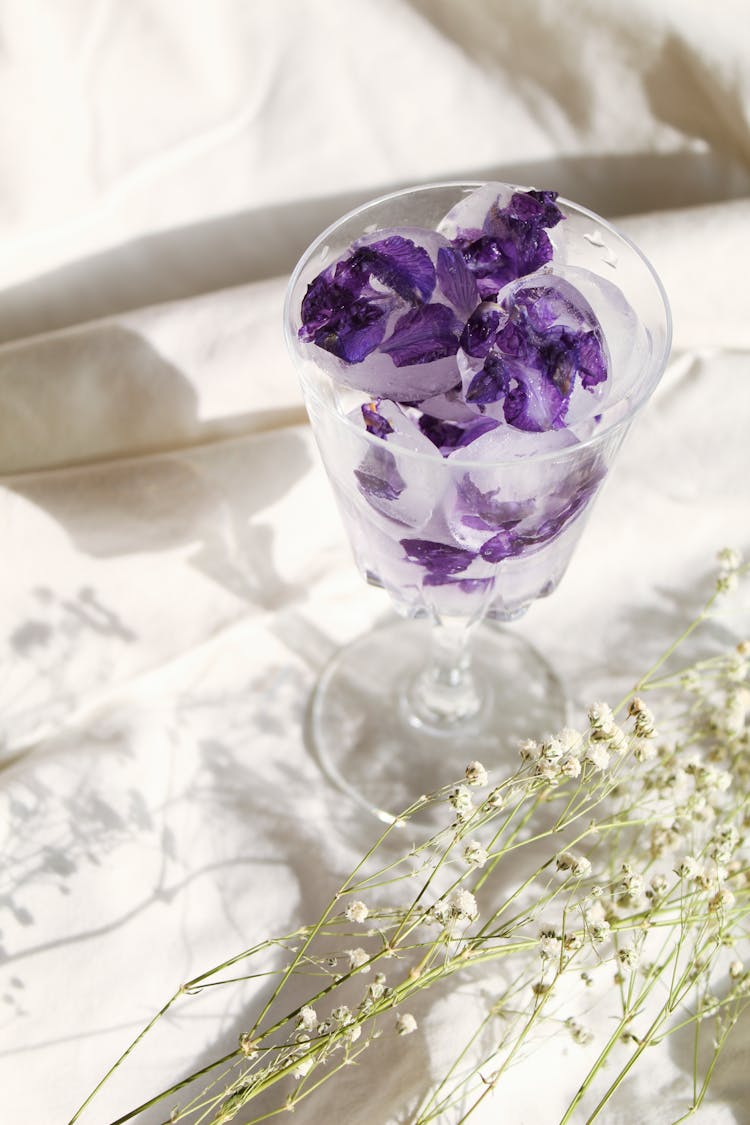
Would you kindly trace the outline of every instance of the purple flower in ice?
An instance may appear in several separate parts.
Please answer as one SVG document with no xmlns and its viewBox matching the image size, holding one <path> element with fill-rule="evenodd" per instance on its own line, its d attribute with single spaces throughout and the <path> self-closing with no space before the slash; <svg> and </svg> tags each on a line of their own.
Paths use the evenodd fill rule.
<svg viewBox="0 0 750 1125">
<path fill-rule="evenodd" d="M 408 559 L 419 564 L 427 570 L 431 578 L 444 577 L 465 571 L 475 557 L 474 552 L 449 544 L 416 538 L 399 540 Z"/>
<path fill-rule="evenodd" d="M 381 352 L 390 356 L 395 366 L 399 368 L 424 363 L 456 355 L 463 324 L 446 304 L 432 303 L 410 309 L 397 321 L 390 336 L 380 347 Z"/>
<path fill-rule="evenodd" d="M 445 246 L 438 249 L 436 270 L 439 289 L 452 306 L 465 318 L 474 308 L 478 300 L 478 289 L 476 281 L 460 250 L 453 246 Z"/>
<path fill-rule="evenodd" d="M 488 303 L 483 303 L 476 308 L 465 325 L 460 342 L 461 349 L 468 355 L 474 358 L 485 358 L 489 353 L 494 339 L 500 325 L 501 311 L 498 307 Z"/>
<path fill-rule="evenodd" d="M 439 573 L 430 573 L 425 576 L 422 583 L 424 587 L 450 586 L 458 589 L 463 593 L 469 595 L 486 592 L 494 585 L 495 577 L 473 578 L 457 578 Z"/>
<path fill-rule="evenodd" d="M 433 442 L 444 456 L 458 449 L 464 448 L 479 437 L 497 427 L 499 423 L 496 419 L 480 415 L 472 419 L 455 422 L 435 417 L 423 412 L 419 417 L 418 424 L 420 431 Z"/>
<path fill-rule="evenodd" d="M 576 380 L 589 391 L 607 378 L 608 366 L 601 328 L 595 315 L 583 296 L 567 282 L 551 275 L 542 275 L 532 284 L 521 282 L 500 297 L 495 330 L 491 317 L 492 307 L 480 306 L 468 321 L 462 337 L 472 350 L 464 349 L 470 376 L 465 394 L 466 401 L 482 407 L 502 400 L 503 417 L 511 426 L 527 431 L 540 432 L 563 427 Z M 477 370 L 476 358 L 485 360 Z"/>
<path fill-rule="evenodd" d="M 457 487 L 458 506 L 461 513 L 460 520 L 462 524 L 476 530 L 498 531 L 513 528 L 530 515 L 535 509 L 534 499 L 520 501 L 499 499 L 497 495 L 499 490 L 482 491 L 466 473 Z"/>
<path fill-rule="evenodd" d="M 345 253 L 311 281 L 301 302 L 299 339 L 321 350 L 315 358 L 337 381 L 395 401 L 416 401 L 448 390 L 461 382 L 455 359 L 466 320 L 480 300 L 477 285 L 459 250 L 438 232 L 414 227 L 370 234 L 354 242 Z"/>
<path fill-rule="evenodd" d="M 379 500 L 396 501 L 406 486 L 399 472 L 395 457 L 388 449 L 373 445 L 368 451 L 364 460 L 358 469 L 354 470 L 360 492 L 370 502 Z"/>
<path fill-rule="evenodd" d="M 457 205 L 450 214 L 457 228 L 452 238 L 453 244 L 460 250 L 469 269 L 476 279 L 481 298 L 493 299 L 502 288 L 512 281 L 537 271 L 553 257 L 553 246 L 546 231 L 565 218 L 556 203 L 557 193 L 549 191 L 514 191 L 508 200 L 505 193 L 498 189 L 495 200 L 486 211 L 481 227 L 463 225 L 464 215 L 469 219 L 469 210 L 473 205 L 471 198 Z"/>
<path fill-rule="evenodd" d="M 507 558 L 522 554 L 526 545 L 520 537 L 508 528 L 499 532 L 486 541 L 480 549 L 480 555 L 487 562 L 496 564 Z"/>
<path fill-rule="evenodd" d="M 309 285 L 301 306 L 300 339 L 316 345 L 349 363 L 361 363 L 381 342 L 386 330 L 388 317 L 394 305 L 409 308 L 428 301 L 435 287 L 436 271 L 428 252 L 411 240 L 396 233 L 385 238 L 364 244 L 355 244 L 350 253 L 322 271 Z"/>
<path fill-rule="evenodd" d="M 385 440 L 389 434 L 393 432 L 393 427 L 389 421 L 379 411 L 380 404 L 379 400 L 374 400 L 368 403 L 362 404 L 361 411 L 367 431 L 375 436 Z"/>
<path fill-rule="evenodd" d="M 596 492 L 607 470 L 597 457 L 591 456 L 564 477 L 552 494 L 517 505 L 515 510 L 508 508 L 509 517 L 496 533 L 482 544 L 479 554 L 486 562 L 496 564 L 505 559 L 529 553 L 549 543 L 585 508 Z M 491 526 L 487 515 L 488 509 L 478 505 L 475 494 L 469 489 L 466 494 L 469 501 L 477 505 L 477 515 L 463 518 L 469 527 L 481 527 L 480 520 L 483 515 L 485 526 Z M 478 496 L 492 499 L 492 494 L 483 494 L 477 489 Z"/>
</svg>

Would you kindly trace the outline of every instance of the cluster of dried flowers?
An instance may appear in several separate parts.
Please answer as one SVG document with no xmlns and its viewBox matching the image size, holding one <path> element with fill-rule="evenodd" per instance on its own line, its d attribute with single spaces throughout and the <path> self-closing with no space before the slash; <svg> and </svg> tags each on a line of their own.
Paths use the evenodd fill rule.
<svg viewBox="0 0 750 1125">
<path fill-rule="evenodd" d="M 516 1056 L 561 1029 L 584 1049 L 577 1091 L 560 1120 L 565 1125 L 582 1104 L 592 1121 L 647 1049 L 678 1029 L 693 1028 L 696 1036 L 711 1028 L 711 1060 L 685 1093 L 686 1113 L 703 1101 L 719 1050 L 750 999 L 750 970 L 743 961 L 750 913 L 750 733 L 750 643 L 745 642 L 674 671 L 674 653 L 746 570 L 735 551 L 721 551 L 716 587 L 703 611 L 616 710 L 595 702 L 581 727 L 520 745 L 518 769 L 496 783 L 480 762 L 469 763 L 463 780 L 422 799 L 404 814 L 404 823 L 427 803 L 445 807 L 446 827 L 405 854 L 393 852 L 404 824 L 392 825 L 341 887 L 315 924 L 246 951 L 184 985 L 138 1039 L 181 997 L 220 985 L 229 989 L 260 974 L 273 983 L 268 997 L 249 1021 L 235 1052 L 202 1069 L 171 1121 L 226 1123 L 259 1098 L 257 1121 L 292 1108 L 356 1059 L 382 1034 L 408 1036 L 419 1029 L 413 1010 L 456 977 L 486 999 L 470 1037 L 458 1048 L 455 1062 L 419 1105 L 408 1108 L 415 1125 L 464 1119 L 495 1089 Z M 184 1080 L 119 1119 L 124 1123 L 185 1086 Z M 644 697 L 657 701 L 664 713 L 661 729 Z M 304 982 L 312 982 L 302 1003 L 288 1004 Z M 602 1015 L 598 1036 L 581 1013 Z"/>
</svg>

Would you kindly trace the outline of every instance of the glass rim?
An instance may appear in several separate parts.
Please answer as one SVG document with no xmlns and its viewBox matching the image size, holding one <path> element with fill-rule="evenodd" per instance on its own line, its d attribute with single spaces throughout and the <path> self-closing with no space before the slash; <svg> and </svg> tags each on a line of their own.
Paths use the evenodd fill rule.
<svg viewBox="0 0 750 1125">
<path fill-rule="evenodd" d="M 445 457 L 436 450 L 445 465 L 466 468 L 520 467 L 525 463 L 565 459 L 602 443 L 630 425 L 650 399 L 657 386 L 669 360 L 672 341 L 672 318 L 669 300 L 660 277 L 649 259 L 631 238 L 596 212 L 559 194 L 556 201 L 608 231 L 641 261 L 651 278 L 662 305 L 664 316 L 664 342 L 660 355 L 652 357 L 651 372 L 645 390 L 635 402 L 629 404 L 627 414 L 612 421 L 587 438 L 557 449 L 484 460 L 460 456 L 454 452 Z M 444 180 L 412 185 L 375 196 L 344 213 L 320 232 L 301 254 L 288 280 L 283 307 L 283 324 L 287 351 L 295 366 L 306 398 L 309 394 L 321 408 L 363 440 L 368 441 L 376 448 L 383 449 L 384 442 L 365 428 L 359 426 L 346 414 L 338 410 L 319 393 L 312 381 L 304 376 L 304 363 L 299 354 L 291 307 L 292 297 L 302 273 L 316 251 L 342 226 L 362 213 L 378 205 L 423 191 L 450 189 L 474 190 L 493 182 L 525 192 L 530 187 L 497 180 Z M 428 453 L 398 445 L 398 455 L 424 460 Z M 321 368 L 315 368 L 334 385 L 336 381 Z"/>
</svg>

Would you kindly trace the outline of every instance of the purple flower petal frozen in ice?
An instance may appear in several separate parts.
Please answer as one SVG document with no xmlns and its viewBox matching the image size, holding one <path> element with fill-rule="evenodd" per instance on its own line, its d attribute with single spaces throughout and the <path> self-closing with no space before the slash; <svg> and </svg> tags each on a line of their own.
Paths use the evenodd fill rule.
<svg viewBox="0 0 750 1125">
<path fill-rule="evenodd" d="M 374 400 L 368 403 L 362 404 L 361 411 L 365 426 L 368 432 L 384 440 L 387 438 L 388 434 L 393 433 L 393 427 L 386 417 L 380 412 L 380 400 Z"/>
<path fill-rule="evenodd" d="M 444 455 L 457 449 L 468 447 L 470 443 L 499 425 L 498 420 L 489 417 L 478 415 L 470 421 L 459 423 L 445 420 L 423 413 L 418 420 L 418 425 L 422 433 L 429 438 Z"/>
<path fill-rule="evenodd" d="M 301 303 L 300 342 L 315 347 L 315 360 L 336 382 L 365 391 L 370 396 L 415 403 L 460 385 L 456 356 L 464 323 L 480 300 L 476 283 L 459 251 L 435 230 L 403 228 L 399 231 L 380 231 L 362 237 L 311 282 Z"/>
<path fill-rule="evenodd" d="M 380 297 L 373 299 L 365 295 L 365 285 L 352 285 L 347 276 L 337 280 L 336 267 L 330 267 L 311 283 L 302 302 L 301 311 L 302 326 L 299 331 L 300 339 L 315 345 L 350 364 L 360 363 L 376 348 L 385 334 L 388 309 Z"/>
<path fill-rule="evenodd" d="M 514 527 L 531 514 L 535 506 L 533 498 L 522 501 L 498 498 L 499 489 L 483 491 L 478 487 L 467 472 L 458 484 L 457 489 L 458 505 L 461 511 L 460 520 L 466 526 L 478 530 L 498 531 Z"/>
<path fill-rule="evenodd" d="M 482 299 L 493 299 L 507 283 L 538 270 L 552 259 L 553 248 L 547 232 L 565 217 L 556 204 L 557 193 L 548 191 L 516 191 L 500 184 L 489 184 L 461 200 L 448 214 L 438 228 L 444 231 L 462 254 L 469 270 L 474 274 Z M 479 207 L 485 211 L 481 218 L 476 214 Z"/>
<path fill-rule="evenodd" d="M 399 234 L 392 234 L 383 239 L 358 245 L 345 265 L 353 279 L 360 278 L 370 285 L 373 278 L 411 304 L 429 300 L 435 287 L 436 271 L 429 254 L 423 247 L 416 245 L 414 241 Z"/>
<path fill-rule="evenodd" d="M 398 499 L 406 485 L 399 471 L 395 456 L 387 449 L 372 445 L 360 467 L 354 470 L 360 492 L 369 500 L 380 500 L 393 501 Z"/>
<path fill-rule="evenodd" d="M 439 288 L 443 295 L 464 319 L 476 306 L 478 299 L 477 283 L 460 250 L 452 246 L 439 247 L 437 258 L 437 279 Z"/>
<path fill-rule="evenodd" d="M 475 558 L 474 552 L 453 545 L 417 538 L 401 539 L 400 543 L 409 559 L 424 567 L 431 574 L 444 576 L 459 573 L 465 570 Z"/>
<path fill-rule="evenodd" d="M 432 573 L 425 576 L 422 584 L 427 587 L 448 586 L 455 588 L 468 595 L 485 592 L 492 588 L 495 581 L 494 577 L 472 578 L 458 578 L 437 573 Z"/>
<path fill-rule="evenodd" d="M 496 564 L 508 558 L 522 554 L 524 547 L 523 541 L 511 530 L 504 530 L 497 533 L 484 543 L 480 550 L 481 557 L 487 562 Z"/>
<path fill-rule="evenodd" d="M 506 393 L 503 404 L 503 412 L 506 421 L 517 428 L 527 431 L 540 432 L 562 428 L 565 424 L 565 416 L 573 381 L 566 381 L 563 387 L 559 386 L 554 377 L 557 368 L 551 372 L 549 366 L 543 371 L 517 364 L 512 367 L 510 389 Z"/>
<path fill-rule="evenodd" d="M 397 321 L 389 338 L 379 347 L 382 352 L 390 357 L 397 368 L 426 363 L 456 355 L 463 325 L 455 314 L 447 305 L 435 303 L 420 306 L 407 312 Z"/>
<path fill-rule="evenodd" d="M 470 352 L 463 347 L 459 359 L 467 401 L 482 407 L 502 401 L 503 418 L 512 426 L 530 432 L 541 432 L 565 427 L 568 407 L 577 379 L 585 390 L 591 390 L 608 378 L 608 364 L 602 332 L 594 312 L 584 297 L 569 282 L 550 273 L 513 284 L 500 295 L 497 326 L 493 333 L 489 315 L 490 305 L 480 306 L 470 319 L 462 337 L 472 347 Z M 476 343 L 470 329 L 475 326 L 480 344 Z"/>
<path fill-rule="evenodd" d="M 495 305 L 482 303 L 477 307 L 469 318 L 463 330 L 460 342 L 461 349 L 468 355 L 474 358 L 484 358 L 488 355 L 494 339 L 500 326 L 500 321 L 503 314 L 499 307 Z"/>
<path fill-rule="evenodd" d="M 508 372 L 507 364 L 496 354 L 487 356 L 483 367 L 471 380 L 466 391 L 466 401 L 478 405 L 486 405 L 498 401 L 509 391 L 511 384 L 511 378 Z"/>
<path fill-rule="evenodd" d="M 386 331 L 387 319 L 395 301 L 407 307 L 419 304 L 429 299 L 435 287 L 436 271 L 428 251 L 411 240 L 396 233 L 385 238 L 354 246 L 351 253 L 327 268 L 312 281 L 302 301 L 300 337 L 304 342 L 310 342 L 351 364 L 361 363 L 380 343 Z"/>
</svg>

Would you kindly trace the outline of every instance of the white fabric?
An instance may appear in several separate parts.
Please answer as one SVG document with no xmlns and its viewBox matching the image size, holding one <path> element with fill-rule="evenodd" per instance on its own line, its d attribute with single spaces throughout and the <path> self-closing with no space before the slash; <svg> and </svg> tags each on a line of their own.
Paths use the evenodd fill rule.
<svg viewBox="0 0 750 1125">
<path fill-rule="evenodd" d="M 620 222 L 650 256 L 668 288 L 675 320 L 675 354 L 660 388 L 628 440 L 560 590 L 517 626 L 565 670 L 578 704 L 624 689 L 694 609 L 714 552 L 726 543 L 748 550 L 750 333 L 744 260 L 750 247 L 750 54 L 740 0 L 707 7 L 696 0 L 552 3 L 547 0 L 257 0 L 69 0 L 64 4 L 0 0 L 0 339 L 0 580 L 0 796 L 3 867 L 0 891 L 1 1079 L 3 1121 L 63 1123 L 131 1036 L 183 980 L 246 945 L 312 919 L 377 828 L 324 783 L 302 740 L 303 709 L 316 675 L 333 650 L 385 613 L 384 597 L 357 577 L 311 438 L 280 330 L 285 275 L 310 238 L 352 203 L 398 184 L 436 179 L 506 178 L 552 187 Z M 419 1012 L 430 1034 L 391 1045 L 295 1114 L 301 1121 L 387 1125 L 443 1057 L 462 1014 L 460 993 L 451 1008 Z M 102 1123 L 235 1041 L 243 1011 L 219 995 L 169 1025 L 83 1120 Z M 519 1067 L 475 1120 L 528 1125 L 557 1121 L 575 1086 L 574 1046 L 561 1043 Z M 678 1040 L 633 1076 L 602 1121 L 669 1123 L 686 1110 L 691 1080 L 690 1048 Z M 747 1122 L 746 1025 L 740 1027 L 698 1120 L 723 1125 Z"/>
</svg>

